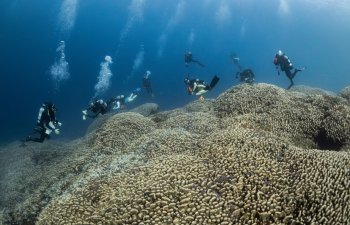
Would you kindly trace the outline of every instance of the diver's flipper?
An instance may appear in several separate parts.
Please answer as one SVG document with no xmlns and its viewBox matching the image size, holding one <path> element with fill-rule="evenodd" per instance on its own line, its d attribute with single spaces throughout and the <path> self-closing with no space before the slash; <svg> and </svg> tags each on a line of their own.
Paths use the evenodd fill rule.
<svg viewBox="0 0 350 225">
<path fill-rule="evenodd" d="M 210 90 L 214 88 L 220 79 L 220 78 L 215 75 L 212 80 L 209 87 L 210 87 Z"/>
</svg>

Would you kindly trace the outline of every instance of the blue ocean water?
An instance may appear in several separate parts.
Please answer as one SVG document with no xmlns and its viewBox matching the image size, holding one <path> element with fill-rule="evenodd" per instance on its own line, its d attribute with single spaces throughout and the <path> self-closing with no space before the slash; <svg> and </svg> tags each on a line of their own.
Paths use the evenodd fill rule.
<svg viewBox="0 0 350 225">
<path fill-rule="evenodd" d="M 228 88 L 238 83 L 235 74 L 238 70 L 230 60 L 230 53 L 235 52 L 240 58 L 240 63 L 246 68 L 251 68 L 255 73 L 257 82 L 271 83 L 285 88 L 290 83 L 284 74 L 278 76 L 272 61 L 277 50 L 282 49 L 290 58 L 296 67 L 308 67 L 294 79 L 295 83 L 317 87 L 337 92 L 350 84 L 350 64 L 349 60 L 350 44 L 350 0 L 333 1 L 297 0 L 144 0 L 2 0 L 0 4 L 0 48 L 1 52 L 0 69 L 0 91 L 2 99 L 2 106 L 0 112 L 0 144 L 22 139 L 31 132 L 36 123 L 37 113 L 42 102 L 50 100 L 59 108 L 57 117 L 63 124 L 61 136 L 53 138 L 69 139 L 83 136 L 90 122 L 81 120 L 81 112 L 96 94 L 95 86 L 106 55 L 111 56 L 113 61 L 109 66 L 112 76 L 106 81 L 110 86 L 103 92 L 99 93 L 99 97 L 107 98 L 121 94 L 129 94 L 135 87 L 141 87 L 144 71 L 150 70 L 155 97 L 151 98 L 145 91 L 127 107 L 131 108 L 149 102 L 158 103 L 163 110 L 179 107 L 195 99 L 187 94 L 183 81 L 188 73 L 209 82 L 213 74 L 218 74 L 221 80 L 214 90 L 207 94 L 208 98 L 215 97 Z M 50 69 L 60 57 L 58 49 L 60 41 L 64 41 L 64 61 L 68 63 L 69 78 L 61 80 L 53 78 Z M 189 50 L 207 67 L 202 68 L 195 65 L 185 68 L 183 59 L 184 53 Z"/>
</svg>

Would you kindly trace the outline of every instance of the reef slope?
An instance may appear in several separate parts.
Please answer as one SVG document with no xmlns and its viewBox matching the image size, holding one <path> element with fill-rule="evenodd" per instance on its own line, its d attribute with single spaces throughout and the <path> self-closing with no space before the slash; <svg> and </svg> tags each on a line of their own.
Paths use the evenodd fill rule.
<svg viewBox="0 0 350 225">
<path fill-rule="evenodd" d="M 154 114 L 147 117 L 131 112 L 117 114 L 105 119 L 81 140 L 69 144 L 65 147 L 67 154 L 54 158 L 54 162 L 41 167 L 51 174 L 43 177 L 48 180 L 40 184 L 40 178 L 36 180 L 42 193 L 34 197 L 30 190 L 26 197 L 29 206 L 19 209 L 12 206 L 10 214 L 3 212 L 4 218 L 13 222 L 27 221 L 31 223 L 45 224 L 350 224 L 350 164 L 349 143 L 350 107 L 346 99 L 318 91 L 286 91 L 275 86 L 266 84 L 236 86 L 223 93 L 215 100 L 195 101 L 179 109 Z M 39 204 L 45 195 L 49 196 L 45 202 Z M 31 212 L 31 206 L 37 210 Z M 1 176 L 6 180 L 7 174 Z"/>
</svg>

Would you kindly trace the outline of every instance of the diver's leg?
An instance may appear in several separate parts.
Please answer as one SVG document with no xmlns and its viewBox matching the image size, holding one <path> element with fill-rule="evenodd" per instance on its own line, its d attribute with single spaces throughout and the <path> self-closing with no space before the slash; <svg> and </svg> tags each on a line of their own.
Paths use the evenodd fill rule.
<svg viewBox="0 0 350 225">
<path fill-rule="evenodd" d="M 45 137 L 46 136 L 42 134 L 41 133 L 40 138 L 36 138 L 29 136 L 26 138 L 26 142 L 31 141 L 41 143 L 44 141 Z"/>
<path fill-rule="evenodd" d="M 202 95 L 206 93 L 207 92 L 209 91 L 205 89 L 203 89 L 199 91 L 195 94 L 198 96 L 198 95 Z"/>
<path fill-rule="evenodd" d="M 205 65 L 198 61 L 197 60 L 197 64 L 201 66 L 201 67 L 205 67 Z"/>
<path fill-rule="evenodd" d="M 292 78 L 293 79 L 298 72 L 302 70 L 296 69 L 295 69 L 291 76 Z"/>
<path fill-rule="evenodd" d="M 289 86 L 288 85 L 287 90 L 289 90 L 294 84 L 293 80 L 291 78 L 290 81 L 291 82 Z"/>
<path fill-rule="evenodd" d="M 205 67 L 204 64 L 203 64 L 197 60 L 192 60 L 192 62 L 194 62 L 201 66 L 201 67 Z"/>
<path fill-rule="evenodd" d="M 152 96 L 153 98 L 154 95 L 153 90 L 151 86 L 150 85 L 147 89 L 148 94 Z"/>
<path fill-rule="evenodd" d="M 293 80 L 293 76 L 290 70 L 285 70 L 285 73 L 289 80 L 290 80 L 290 84 L 287 88 L 287 90 L 291 88 L 294 84 Z"/>
<path fill-rule="evenodd" d="M 292 73 L 293 79 L 294 77 L 297 73 L 306 69 L 306 67 L 303 67 L 299 69 L 295 68 L 293 74 Z"/>
</svg>

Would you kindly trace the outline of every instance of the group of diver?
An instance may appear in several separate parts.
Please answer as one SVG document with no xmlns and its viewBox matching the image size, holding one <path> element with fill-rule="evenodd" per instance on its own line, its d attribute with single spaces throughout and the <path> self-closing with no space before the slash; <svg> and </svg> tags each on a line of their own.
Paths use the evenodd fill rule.
<svg viewBox="0 0 350 225">
<path fill-rule="evenodd" d="M 60 134 L 60 128 L 63 124 L 57 120 L 56 115 L 57 110 L 55 105 L 49 101 L 42 104 L 39 110 L 37 121 L 37 127 L 33 129 L 33 134 L 28 136 L 25 140 L 25 142 L 32 141 L 42 143 L 46 139 L 50 139 L 50 135 L 53 131 L 56 134 Z M 83 120 L 90 118 L 94 119 L 100 115 L 104 115 L 112 110 L 122 110 L 126 107 L 126 103 L 133 102 L 141 92 L 141 88 L 135 88 L 129 96 L 121 95 L 111 98 L 107 101 L 100 99 L 91 102 L 89 106 L 81 112 Z M 204 101 L 204 94 L 211 90 L 216 86 L 220 79 L 216 74 L 214 76 L 208 86 L 205 81 L 198 78 L 191 78 L 188 74 L 184 80 L 185 86 L 186 84 L 188 94 L 199 96 L 200 101 Z M 305 69 L 305 68 L 298 69 L 294 68 L 289 58 L 280 49 L 275 56 L 273 62 L 276 67 L 278 75 L 280 75 L 280 70 L 284 72 L 290 81 L 290 85 L 286 88 L 289 89 L 294 85 L 293 79 L 297 73 Z M 244 69 L 240 62 L 239 56 L 238 58 L 236 54 L 231 54 L 231 60 L 238 68 L 236 75 L 240 82 L 251 84 L 255 81 L 253 69 L 248 68 Z M 142 85 L 146 92 L 152 97 L 154 96 L 150 77 L 151 73 L 148 69 L 143 76 Z M 184 59 L 186 68 L 192 63 L 196 64 L 203 68 L 206 66 L 198 60 L 194 58 L 191 52 L 186 52 Z"/>
<path fill-rule="evenodd" d="M 116 96 L 111 98 L 107 101 L 105 101 L 101 99 L 99 99 L 90 103 L 90 106 L 86 109 L 82 111 L 83 115 L 83 120 L 86 120 L 87 117 L 94 119 L 95 118 L 99 115 L 103 115 L 112 110 L 121 110 L 125 108 L 125 104 L 134 101 L 139 94 L 141 90 L 141 88 L 135 88 L 129 96 L 121 95 Z"/>
<path fill-rule="evenodd" d="M 33 129 L 33 133 L 25 138 L 25 143 L 30 141 L 42 143 L 46 139 L 50 139 L 50 135 L 53 131 L 56 134 L 60 134 L 60 130 L 59 128 L 63 124 L 57 120 L 56 115 L 57 109 L 55 105 L 51 102 L 46 102 L 41 105 L 39 111 L 37 121 L 37 127 Z M 90 118 L 94 119 L 100 115 L 103 115 L 112 110 L 116 110 L 118 111 L 122 110 L 126 107 L 126 103 L 133 102 L 141 92 L 141 88 L 135 88 L 129 96 L 121 95 L 116 96 L 111 98 L 107 101 L 100 99 L 92 101 L 87 108 L 82 111 L 82 116 L 83 120 Z M 142 83 L 143 87 L 148 94 L 152 97 L 154 97 L 153 91 L 150 78 L 151 73 L 148 69 L 144 74 Z"/>
</svg>

